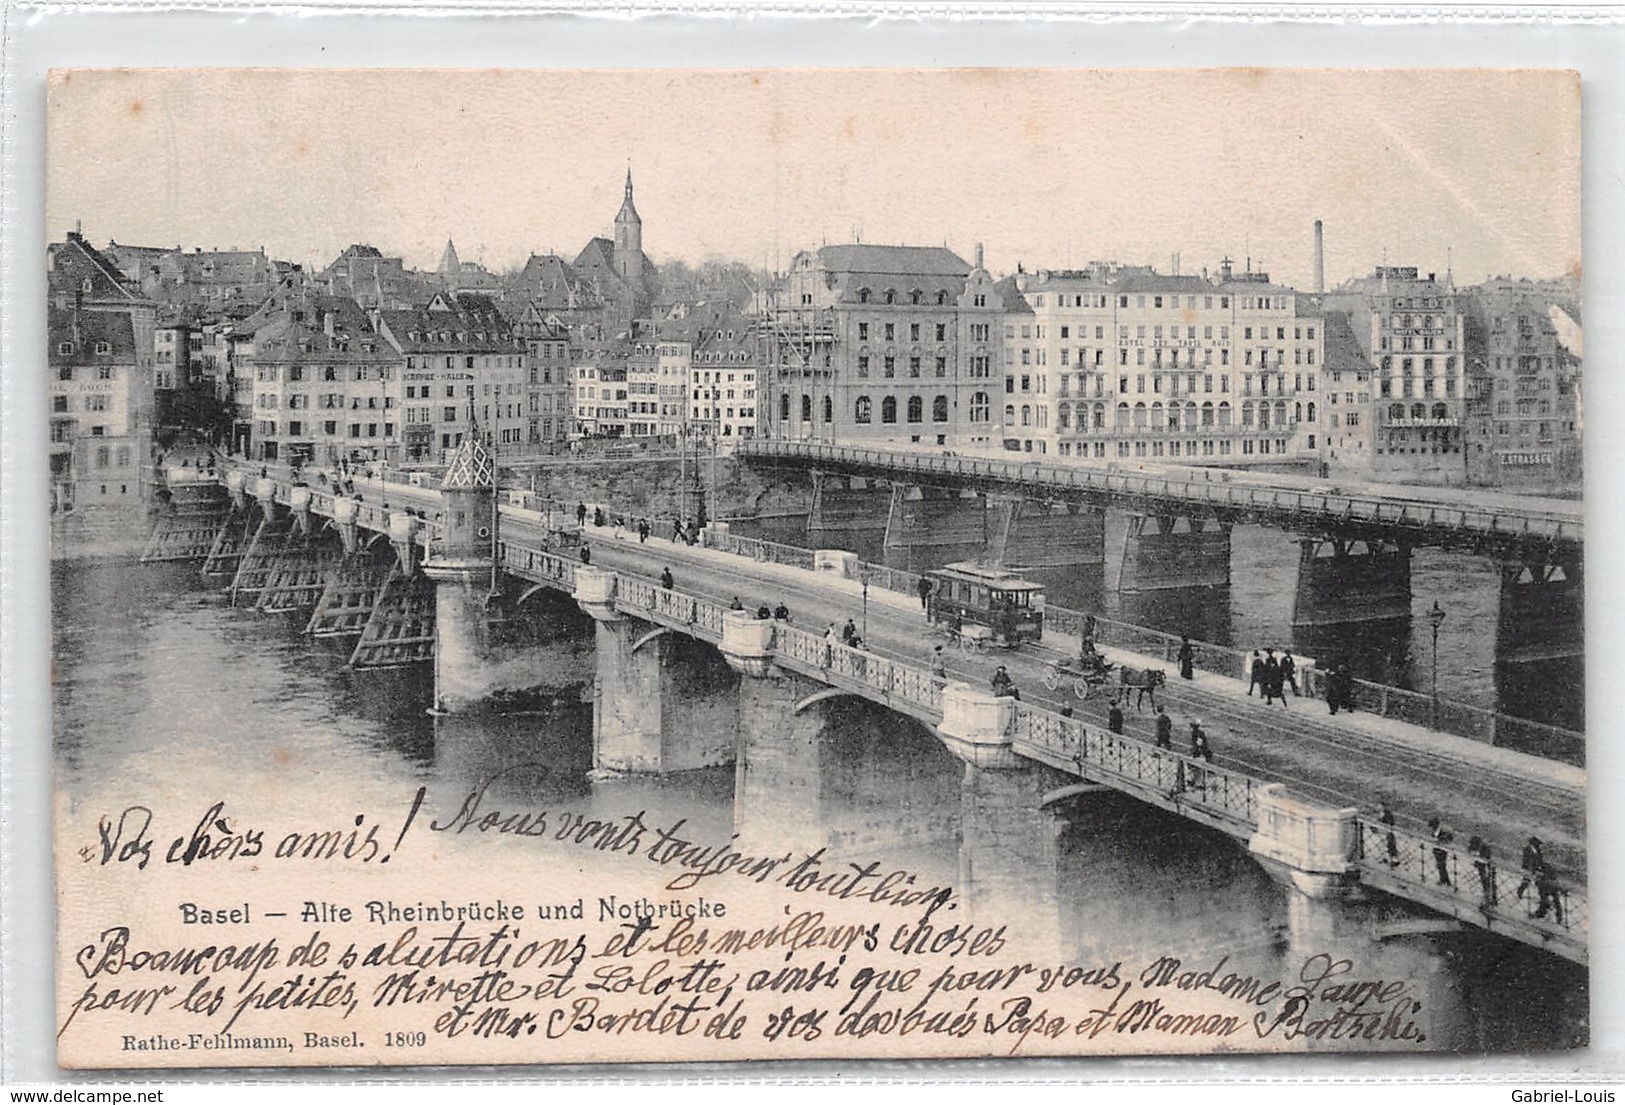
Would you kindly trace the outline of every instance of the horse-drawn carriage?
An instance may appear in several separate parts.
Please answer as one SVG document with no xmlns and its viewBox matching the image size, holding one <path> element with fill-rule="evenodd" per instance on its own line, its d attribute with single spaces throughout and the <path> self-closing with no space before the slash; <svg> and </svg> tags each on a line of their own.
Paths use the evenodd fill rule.
<svg viewBox="0 0 1625 1105">
<path fill-rule="evenodd" d="M 1098 688 L 1106 683 L 1116 666 L 1097 654 L 1076 657 L 1062 657 L 1052 662 L 1044 676 L 1045 686 L 1053 692 L 1068 685 L 1079 700 L 1086 700 Z"/>
<path fill-rule="evenodd" d="M 1043 587 L 1010 569 L 961 561 L 925 574 L 932 587 L 927 600 L 927 618 L 967 652 L 979 652 L 991 647 L 1015 647 L 1024 642 L 1041 640 L 1044 603 Z"/>
</svg>

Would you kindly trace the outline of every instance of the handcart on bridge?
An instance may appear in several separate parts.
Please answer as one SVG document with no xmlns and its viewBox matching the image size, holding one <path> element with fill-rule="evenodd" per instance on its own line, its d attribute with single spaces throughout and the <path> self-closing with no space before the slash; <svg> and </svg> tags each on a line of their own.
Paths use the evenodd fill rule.
<svg viewBox="0 0 1625 1105">
<path fill-rule="evenodd" d="M 977 653 L 993 647 L 1014 648 L 1025 642 L 1042 639 L 1044 596 L 1042 585 L 1027 579 L 1018 572 L 1002 566 L 959 562 L 925 574 L 932 587 L 927 600 L 927 619 L 966 652 Z"/>
</svg>

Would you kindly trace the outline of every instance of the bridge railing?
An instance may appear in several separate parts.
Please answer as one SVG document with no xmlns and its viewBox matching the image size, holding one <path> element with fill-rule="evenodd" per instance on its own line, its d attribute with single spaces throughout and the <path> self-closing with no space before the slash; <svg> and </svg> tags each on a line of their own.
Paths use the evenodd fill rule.
<svg viewBox="0 0 1625 1105">
<path fill-rule="evenodd" d="M 1358 831 L 1350 860 L 1378 881 L 1391 877 L 1413 888 L 1415 899 L 1426 904 L 1433 900 L 1454 901 L 1511 924 L 1555 934 L 1574 934 L 1583 938 L 1589 929 L 1589 901 L 1585 891 L 1551 882 L 1543 896 L 1534 875 L 1456 847 L 1364 816 L 1357 818 Z"/>
<path fill-rule="evenodd" d="M 703 543 L 705 547 L 750 558 L 760 562 L 779 564 L 810 570 L 814 568 L 814 555 L 813 550 L 758 538 L 750 538 L 727 533 L 720 533 L 708 528 L 703 533 Z"/>
<path fill-rule="evenodd" d="M 1018 746 L 1025 745 L 1051 760 L 1059 759 L 1074 764 L 1079 773 L 1102 782 L 1116 781 L 1131 784 L 1133 789 L 1150 790 L 1175 803 L 1195 807 L 1245 830 L 1257 825 L 1257 779 L 1211 765 L 1205 761 L 1102 730 L 1074 719 L 1024 704 L 1016 704 L 1011 738 Z"/>
<path fill-rule="evenodd" d="M 528 549 L 505 542 L 499 542 L 499 560 L 503 567 L 520 577 L 558 584 L 561 589 L 573 591 L 575 583 L 575 563 L 570 559 L 540 550 Z"/>
<path fill-rule="evenodd" d="M 1254 512 L 1320 514 L 1340 519 L 1413 529 L 1445 527 L 1487 533 L 1582 541 L 1584 522 L 1578 516 L 1529 508 L 1498 512 L 1480 508 L 1327 491 L 1270 488 L 1232 482 L 1229 472 L 1202 469 L 1202 476 L 1106 471 L 1096 467 L 1065 466 L 1041 462 L 921 454 L 846 446 L 757 440 L 740 443 L 736 451 L 742 456 L 791 456 L 810 460 L 861 465 L 889 470 L 1081 490 L 1127 498 L 1164 498 Z"/>
<path fill-rule="evenodd" d="M 886 700 L 898 700 L 938 713 L 942 711 L 942 693 L 946 681 L 917 666 L 827 640 L 822 635 L 780 623 L 775 626 L 774 648 L 777 653 L 817 668 L 842 681 L 876 691 Z"/>
<path fill-rule="evenodd" d="M 724 608 L 718 604 L 698 599 L 681 592 L 665 588 L 653 581 L 623 573 L 615 573 L 615 601 L 617 610 L 640 608 L 652 616 L 683 624 L 698 635 L 713 639 L 722 638 Z"/>
</svg>

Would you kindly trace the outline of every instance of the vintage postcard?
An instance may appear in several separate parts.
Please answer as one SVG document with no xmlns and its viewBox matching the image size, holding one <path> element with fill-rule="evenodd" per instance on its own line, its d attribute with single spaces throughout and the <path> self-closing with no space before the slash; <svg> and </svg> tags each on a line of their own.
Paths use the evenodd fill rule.
<svg viewBox="0 0 1625 1105">
<path fill-rule="evenodd" d="M 1159 1054 L 1537 1052 L 1590 1041 L 1584 689 L 1580 78 L 1573 71 L 1449 70 L 64 70 L 49 80 L 46 311 L 52 540 L 57 1056 L 63 1068 L 177 1068 Z"/>
</svg>

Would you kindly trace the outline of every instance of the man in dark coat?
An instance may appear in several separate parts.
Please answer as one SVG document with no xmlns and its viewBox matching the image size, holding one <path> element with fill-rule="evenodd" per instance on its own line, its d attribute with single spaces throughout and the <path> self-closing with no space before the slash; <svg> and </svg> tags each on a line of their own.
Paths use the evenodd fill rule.
<svg viewBox="0 0 1625 1105">
<path fill-rule="evenodd" d="M 1280 692 L 1281 686 L 1281 676 L 1279 662 L 1273 653 L 1273 649 L 1269 649 L 1263 662 L 1262 687 L 1262 694 L 1265 704 L 1270 704 Z"/>
<path fill-rule="evenodd" d="M 1250 666 L 1250 681 L 1248 691 L 1248 697 L 1252 696 L 1254 687 L 1264 687 L 1265 668 L 1262 656 L 1258 650 L 1253 651 Z"/>
<path fill-rule="evenodd" d="M 1157 709 L 1155 724 L 1156 745 L 1158 748 L 1172 750 L 1172 721 L 1160 705 Z"/>
<path fill-rule="evenodd" d="M 1124 734 L 1124 716 L 1118 703 L 1113 702 L 1108 713 L 1108 729 L 1115 734 Z"/>
<path fill-rule="evenodd" d="M 1187 680 L 1193 680 L 1194 647 L 1187 636 L 1181 636 L 1181 643 L 1178 653 L 1178 659 L 1181 677 Z"/>
<path fill-rule="evenodd" d="M 917 585 L 917 589 L 921 604 L 922 611 L 928 611 L 928 601 L 933 589 L 931 581 L 928 578 L 922 577 Z"/>
<path fill-rule="evenodd" d="M 1295 697 L 1301 696 L 1295 676 L 1295 662 L 1289 651 L 1283 651 L 1280 661 L 1280 672 L 1283 682 L 1291 687 Z M 1284 691 L 1281 696 L 1284 704 Z"/>
</svg>

